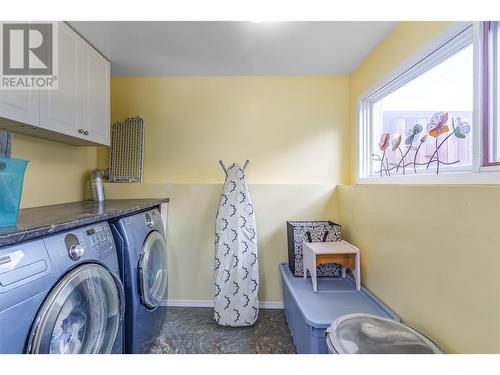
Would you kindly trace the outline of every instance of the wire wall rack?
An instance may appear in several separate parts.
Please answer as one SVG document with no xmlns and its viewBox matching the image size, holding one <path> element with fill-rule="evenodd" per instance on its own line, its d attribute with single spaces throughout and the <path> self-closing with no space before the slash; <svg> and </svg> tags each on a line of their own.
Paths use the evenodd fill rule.
<svg viewBox="0 0 500 375">
<path fill-rule="evenodd" d="M 139 116 L 127 118 L 124 122 L 117 122 L 112 125 L 111 136 L 110 168 L 109 181 L 114 182 L 142 182 L 143 178 L 144 142 L 144 120 Z"/>
</svg>

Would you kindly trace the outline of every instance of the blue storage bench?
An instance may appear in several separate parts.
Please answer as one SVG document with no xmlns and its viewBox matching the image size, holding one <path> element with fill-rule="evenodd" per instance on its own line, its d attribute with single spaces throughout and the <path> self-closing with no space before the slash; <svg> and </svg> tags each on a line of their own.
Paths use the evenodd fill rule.
<svg viewBox="0 0 500 375">
<path fill-rule="evenodd" d="M 328 353 L 325 335 L 325 331 L 337 318 L 346 314 L 357 313 L 365 313 L 377 315 L 399 321 L 399 317 L 382 303 L 366 289 L 356 290 L 354 281 L 350 277 L 342 278 L 318 278 L 318 293 L 313 292 L 310 278 L 294 277 L 286 262 L 279 265 L 282 278 L 285 316 L 298 353 L 305 354 L 317 354 Z"/>
</svg>

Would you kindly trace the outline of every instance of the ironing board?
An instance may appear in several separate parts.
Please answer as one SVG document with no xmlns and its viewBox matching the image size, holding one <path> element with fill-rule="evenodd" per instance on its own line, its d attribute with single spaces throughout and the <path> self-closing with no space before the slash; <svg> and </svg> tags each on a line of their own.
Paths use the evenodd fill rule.
<svg viewBox="0 0 500 375">
<path fill-rule="evenodd" d="M 258 317 L 259 302 L 258 297 L 259 279 L 255 215 L 248 188 L 244 169 L 237 164 L 233 164 L 225 169 L 223 163 L 221 164 L 226 172 L 226 178 L 216 218 L 215 247 L 215 263 L 214 318 L 218 324 L 233 327 L 253 325 Z"/>
</svg>

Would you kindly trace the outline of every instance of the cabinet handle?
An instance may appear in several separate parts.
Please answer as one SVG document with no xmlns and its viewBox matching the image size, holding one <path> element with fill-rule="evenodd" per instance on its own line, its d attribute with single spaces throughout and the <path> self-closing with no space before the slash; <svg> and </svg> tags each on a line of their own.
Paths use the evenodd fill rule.
<svg viewBox="0 0 500 375">
<path fill-rule="evenodd" d="M 79 129 L 78 132 L 81 134 L 85 135 L 89 135 L 89 131 L 83 129 Z"/>
</svg>

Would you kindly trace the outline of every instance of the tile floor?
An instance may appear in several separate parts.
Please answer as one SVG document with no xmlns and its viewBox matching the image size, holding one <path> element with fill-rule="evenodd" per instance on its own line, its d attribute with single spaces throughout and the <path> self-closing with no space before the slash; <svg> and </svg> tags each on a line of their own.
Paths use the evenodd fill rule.
<svg viewBox="0 0 500 375">
<path fill-rule="evenodd" d="M 209 354 L 224 353 L 247 354 L 279 354 L 296 353 L 295 348 L 282 310 L 261 309 L 255 326 L 235 328 L 219 326 L 212 318 L 213 308 L 202 308 L 170 307 L 167 311 L 167 318 L 160 335 L 152 346 L 149 352 L 157 354 L 179 353 L 186 354 Z"/>
</svg>

